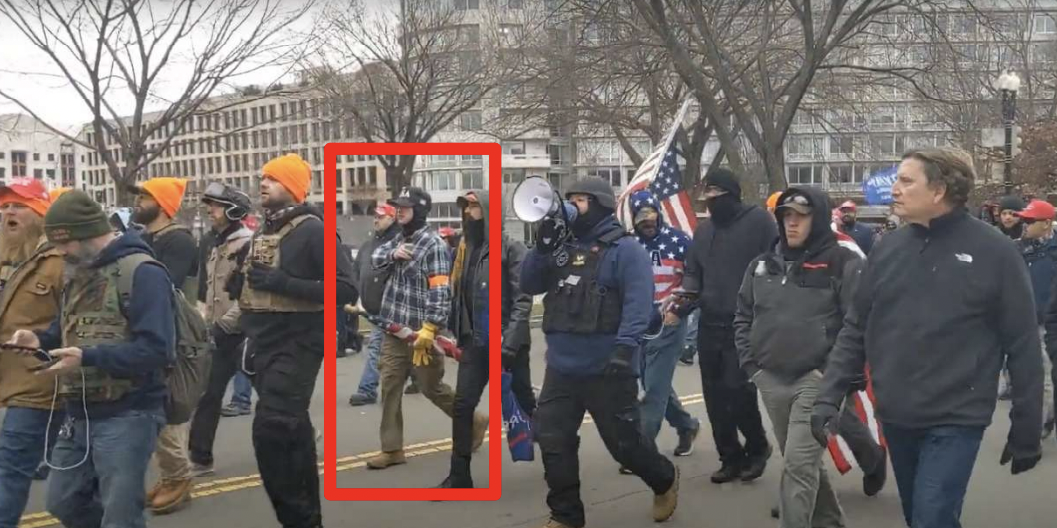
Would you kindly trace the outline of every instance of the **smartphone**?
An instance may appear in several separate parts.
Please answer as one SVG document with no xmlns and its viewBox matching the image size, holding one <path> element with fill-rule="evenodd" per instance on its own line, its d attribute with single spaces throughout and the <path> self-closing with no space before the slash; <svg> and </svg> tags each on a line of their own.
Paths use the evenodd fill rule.
<svg viewBox="0 0 1057 528">
<path fill-rule="evenodd" d="M 46 351 L 39 348 L 28 347 L 6 343 L 0 344 L 0 349 L 15 350 L 26 351 L 31 352 L 33 357 L 43 362 L 51 362 L 54 358 Z"/>
</svg>

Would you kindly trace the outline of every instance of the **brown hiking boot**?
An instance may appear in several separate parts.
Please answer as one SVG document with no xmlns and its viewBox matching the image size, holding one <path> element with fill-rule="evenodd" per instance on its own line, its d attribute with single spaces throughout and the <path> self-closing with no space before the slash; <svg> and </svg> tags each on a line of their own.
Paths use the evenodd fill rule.
<svg viewBox="0 0 1057 528">
<path fill-rule="evenodd" d="M 385 469 L 391 466 L 405 464 L 406 460 L 403 450 L 391 452 L 384 452 L 368 460 L 366 464 L 369 469 L 374 469 L 376 470 Z"/>
<path fill-rule="evenodd" d="M 562 523 L 552 519 L 551 519 L 541 528 L 573 528 L 570 526 Z"/>
<path fill-rule="evenodd" d="M 473 452 L 477 451 L 483 443 L 486 434 L 487 434 L 489 422 L 488 416 L 479 413 L 475 413 L 473 427 Z"/>
<path fill-rule="evenodd" d="M 163 488 L 164 484 L 163 480 L 158 480 L 153 487 L 146 492 L 145 499 L 145 507 L 151 507 L 152 504 L 159 491 Z"/>
<path fill-rule="evenodd" d="M 676 509 L 678 501 L 679 479 L 680 478 L 678 466 L 674 466 L 674 479 L 670 489 L 661 495 L 655 495 L 653 507 L 653 518 L 655 522 L 663 522 L 669 519 L 674 513 Z"/>
<path fill-rule="evenodd" d="M 178 510 L 187 505 L 191 501 L 192 479 L 188 479 L 172 480 L 164 481 L 161 487 L 151 501 L 151 509 L 154 514 L 159 515 L 169 514 Z"/>
</svg>

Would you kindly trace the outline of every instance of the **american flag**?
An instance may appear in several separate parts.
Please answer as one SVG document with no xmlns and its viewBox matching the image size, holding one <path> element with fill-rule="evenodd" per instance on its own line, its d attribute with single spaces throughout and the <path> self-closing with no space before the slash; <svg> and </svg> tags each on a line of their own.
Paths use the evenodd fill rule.
<svg viewBox="0 0 1057 528">
<path fill-rule="evenodd" d="M 696 227 L 696 217 L 693 211 L 688 193 L 682 186 L 682 177 L 677 158 L 677 152 L 674 141 L 669 141 L 667 145 L 657 149 L 645 160 L 628 186 L 620 196 L 617 205 L 617 217 L 629 231 L 633 228 L 632 212 L 628 202 L 632 194 L 640 190 L 649 190 L 660 202 L 669 225 L 691 235 Z"/>
</svg>

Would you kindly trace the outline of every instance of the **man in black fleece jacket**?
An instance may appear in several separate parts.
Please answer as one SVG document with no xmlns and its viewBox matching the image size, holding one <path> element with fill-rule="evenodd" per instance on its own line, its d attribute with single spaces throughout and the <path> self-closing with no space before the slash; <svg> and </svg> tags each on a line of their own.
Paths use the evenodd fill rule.
<svg viewBox="0 0 1057 528">
<path fill-rule="evenodd" d="M 822 444 L 853 378 L 869 363 L 879 418 L 883 425 L 907 525 L 916 528 L 957 528 L 965 494 L 985 429 L 991 422 L 997 399 L 998 373 L 1005 359 L 1013 382 L 1012 424 L 1000 462 L 1012 462 L 1013 475 L 1031 469 L 1040 458 L 1042 370 L 1032 292 L 1027 270 L 1015 245 L 1002 233 L 971 217 L 964 208 L 975 173 L 968 153 L 954 149 L 922 149 L 905 154 L 892 190 L 894 212 L 910 225 L 890 233 L 873 249 L 830 357 L 811 420 L 813 433 Z"/>
<path fill-rule="evenodd" d="M 683 287 L 689 296 L 696 295 L 700 310 L 698 338 L 699 363 L 707 412 L 722 466 L 710 479 L 715 483 L 728 482 L 739 478 L 748 481 L 763 475 L 771 450 L 764 431 L 755 388 L 739 365 L 733 325 L 739 287 L 748 264 L 755 258 L 771 249 L 778 236 L 775 220 L 762 208 L 741 203 L 741 187 L 734 174 L 725 169 L 715 169 L 705 176 L 706 203 L 711 213 L 711 220 L 697 227 L 685 264 Z M 685 303 L 680 316 L 685 317 L 692 308 L 691 303 Z M 746 439 L 743 447 L 738 437 L 739 430 Z"/>
</svg>

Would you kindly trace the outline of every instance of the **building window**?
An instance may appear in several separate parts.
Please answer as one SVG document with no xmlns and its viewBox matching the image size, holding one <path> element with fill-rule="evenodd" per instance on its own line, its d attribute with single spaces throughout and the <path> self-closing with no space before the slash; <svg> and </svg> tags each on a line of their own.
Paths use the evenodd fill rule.
<svg viewBox="0 0 1057 528">
<path fill-rule="evenodd" d="M 879 135 L 871 138 L 871 154 L 878 156 L 892 156 L 902 154 L 905 150 L 905 140 L 904 136 L 898 135 Z"/>
<path fill-rule="evenodd" d="M 503 154 L 514 155 L 524 155 L 526 150 L 525 146 L 525 142 L 521 141 L 522 142 L 504 142 L 502 145 L 502 150 Z"/>
<path fill-rule="evenodd" d="M 609 182 L 613 187 L 619 187 L 622 185 L 620 168 L 614 167 L 605 167 L 601 168 L 591 169 L 587 171 L 587 176 L 601 178 Z"/>
<path fill-rule="evenodd" d="M 1034 18 L 1034 32 L 1037 34 L 1052 34 L 1057 33 L 1057 24 L 1051 16 L 1047 14 L 1037 14 Z"/>
<path fill-rule="evenodd" d="M 483 189 L 484 185 L 483 170 L 466 170 L 462 172 L 462 189 Z"/>
<path fill-rule="evenodd" d="M 813 185 L 822 183 L 822 178 L 821 167 L 817 167 L 812 165 L 801 165 L 799 166 L 791 166 L 789 169 L 789 183 L 792 185 Z"/>
<path fill-rule="evenodd" d="M 479 0 L 454 0 L 454 8 L 458 10 L 479 9 Z"/>
<path fill-rule="evenodd" d="M 377 172 L 376 167 L 372 166 L 373 167 L 368 167 L 368 185 L 373 187 L 377 187 Z"/>
<path fill-rule="evenodd" d="M 853 138 L 850 136 L 830 136 L 830 154 L 842 154 L 849 155 L 853 153 Z"/>
<path fill-rule="evenodd" d="M 33 161 L 40 161 L 40 154 L 35 152 L 33 154 Z"/>
<path fill-rule="evenodd" d="M 23 151 L 12 151 L 12 177 L 25 177 L 27 169 L 27 153 Z"/>
<path fill-rule="evenodd" d="M 47 160 L 50 162 L 56 161 L 55 160 L 54 155 L 53 153 L 49 153 L 47 156 Z"/>
<path fill-rule="evenodd" d="M 34 169 L 33 175 L 34 174 L 34 179 L 42 179 L 43 177 L 43 170 L 41 169 Z"/>
</svg>

